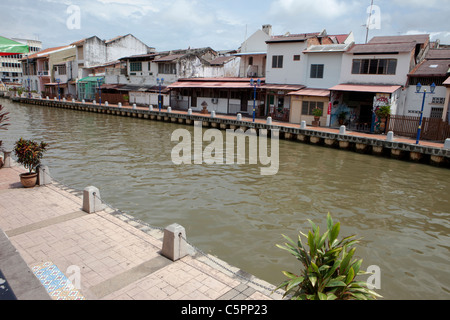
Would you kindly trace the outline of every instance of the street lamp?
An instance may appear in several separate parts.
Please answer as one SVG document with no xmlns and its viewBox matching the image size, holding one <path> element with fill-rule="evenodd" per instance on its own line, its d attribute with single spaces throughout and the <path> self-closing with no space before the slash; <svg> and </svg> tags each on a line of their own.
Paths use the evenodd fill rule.
<svg viewBox="0 0 450 320">
<path fill-rule="evenodd" d="M 58 87 L 58 100 L 60 101 L 61 100 L 60 93 L 60 79 L 56 79 L 56 80 Z"/>
<path fill-rule="evenodd" d="M 253 107 L 253 122 L 255 122 L 256 108 L 256 88 L 261 86 L 261 80 L 259 79 L 255 82 L 253 78 L 250 81 L 251 86 L 255 87 L 254 88 L 254 92 Z"/>
<path fill-rule="evenodd" d="M 101 107 L 101 101 L 102 103 L 101 96 L 101 82 L 100 78 L 97 78 L 98 89 L 99 93 L 99 104 Z"/>
<path fill-rule="evenodd" d="M 419 142 L 421 133 L 423 117 L 424 106 L 426 97 L 427 91 L 428 90 L 424 89 L 423 94 L 423 98 L 421 110 L 420 115 L 419 125 L 417 134 L 416 143 L 418 146 Z M 422 86 L 419 81 L 416 87 L 416 93 L 421 93 L 420 89 L 421 91 Z M 436 86 L 434 82 L 430 87 L 430 94 L 434 94 Z"/>
<path fill-rule="evenodd" d="M 159 92 L 158 101 L 159 111 L 161 112 L 162 105 L 161 92 L 161 87 L 164 82 L 164 78 L 159 79 L 158 77 L 157 79 L 157 83 L 159 87 Z"/>
</svg>

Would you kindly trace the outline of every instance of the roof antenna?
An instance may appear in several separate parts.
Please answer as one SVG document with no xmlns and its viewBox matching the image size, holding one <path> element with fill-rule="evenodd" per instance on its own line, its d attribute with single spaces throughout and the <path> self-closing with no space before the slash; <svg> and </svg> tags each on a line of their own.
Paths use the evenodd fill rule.
<svg viewBox="0 0 450 320">
<path fill-rule="evenodd" d="M 372 14 L 373 8 L 373 0 L 371 0 L 371 4 L 370 8 L 369 17 L 366 24 L 366 38 L 365 42 L 367 45 L 368 40 L 369 32 L 371 21 Z"/>
</svg>

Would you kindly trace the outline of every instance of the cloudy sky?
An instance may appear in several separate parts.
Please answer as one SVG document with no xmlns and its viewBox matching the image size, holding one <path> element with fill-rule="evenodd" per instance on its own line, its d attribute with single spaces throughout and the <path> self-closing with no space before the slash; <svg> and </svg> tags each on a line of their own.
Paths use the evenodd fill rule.
<svg viewBox="0 0 450 320">
<path fill-rule="evenodd" d="M 353 30 L 357 43 L 364 43 L 366 31 L 363 26 L 367 22 L 370 0 L 214 0 L 0 0 L 0 35 L 7 37 L 38 39 L 42 41 L 44 48 L 65 45 L 80 39 L 96 35 L 103 39 L 109 39 L 119 35 L 132 34 L 148 45 L 159 50 L 184 49 L 188 47 L 211 47 L 216 50 L 237 49 L 244 40 L 265 24 L 272 24 L 274 34 L 316 32 L 326 29 L 329 34 L 346 34 Z M 450 25 L 447 20 L 450 15 L 450 0 L 374 0 L 373 28 L 368 36 L 430 33 L 432 40 L 440 39 L 442 43 L 450 44 Z"/>
</svg>

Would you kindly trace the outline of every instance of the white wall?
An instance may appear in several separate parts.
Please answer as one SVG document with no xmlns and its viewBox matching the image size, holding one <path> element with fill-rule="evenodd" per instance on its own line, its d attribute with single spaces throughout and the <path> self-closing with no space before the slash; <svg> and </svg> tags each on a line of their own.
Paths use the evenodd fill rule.
<svg viewBox="0 0 450 320">
<path fill-rule="evenodd" d="M 124 57 L 129 56 L 143 54 L 147 54 L 148 48 L 145 44 L 130 34 L 126 36 L 121 38 L 117 40 L 110 43 L 106 44 L 106 61 L 104 62 L 114 61 Z"/>
<path fill-rule="evenodd" d="M 404 86 L 407 81 L 407 76 L 410 71 L 411 56 L 410 53 L 406 53 L 387 55 L 355 55 L 348 53 L 344 53 L 342 60 L 342 69 L 339 83 L 368 84 L 375 84 L 398 85 Z M 397 59 L 397 67 L 395 75 L 375 75 L 371 74 L 367 75 L 356 74 L 352 74 L 352 69 L 353 59 Z"/>
<path fill-rule="evenodd" d="M 258 30 L 241 44 L 241 53 L 267 52 L 267 46 L 266 41 L 270 39 L 271 37 L 263 31 L 262 30 Z"/>
<path fill-rule="evenodd" d="M 431 112 L 431 108 L 444 108 L 445 104 L 432 104 L 432 98 L 446 98 L 446 89 L 444 86 L 440 86 L 436 87 L 434 94 L 429 94 L 430 90 L 429 86 L 423 86 L 420 94 L 416 93 L 416 86 L 409 86 L 405 91 L 406 97 L 405 106 L 401 115 L 410 116 L 418 116 L 421 114 L 417 113 L 421 110 L 423 99 L 423 90 L 426 89 L 427 91 L 426 98 L 424 106 L 424 117 L 430 117 Z"/>
<path fill-rule="evenodd" d="M 305 69 L 305 76 L 306 80 L 305 85 L 310 88 L 314 88 L 327 89 L 339 84 L 341 74 L 342 58 L 343 52 L 337 52 L 335 53 L 310 53 L 305 55 L 307 67 Z M 310 78 L 311 64 L 324 64 L 324 74 L 322 79 Z"/>
<path fill-rule="evenodd" d="M 306 49 L 306 42 L 294 42 L 292 43 L 277 43 L 268 45 L 266 75 L 266 83 L 279 84 L 305 84 L 306 64 L 305 61 L 306 59 L 305 54 L 301 52 Z M 272 57 L 276 55 L 283 55 L 283 68 L 272 68 Z M 301 55 L 300 61 L 294 61 L 294 55 Z"/>
</svg>

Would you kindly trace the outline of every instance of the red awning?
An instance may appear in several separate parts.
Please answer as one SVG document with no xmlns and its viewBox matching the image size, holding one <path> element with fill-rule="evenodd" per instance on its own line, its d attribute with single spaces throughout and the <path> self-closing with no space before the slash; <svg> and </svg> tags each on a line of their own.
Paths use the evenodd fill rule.
<svg viewBox="0 0 450 320">
<path fill-rule="evenodd" d="M 348 91 L 359 92 L 380 93 L 393 93 L 402 87 L 398 85 L 365 85 L 345 84 L 341 84 L 328 89 L 331 91 Z"/>
</svg>

